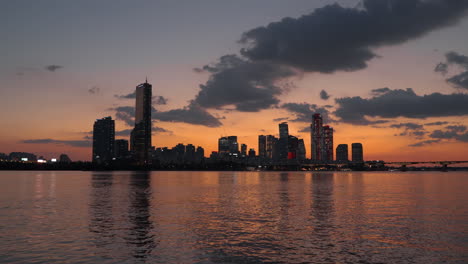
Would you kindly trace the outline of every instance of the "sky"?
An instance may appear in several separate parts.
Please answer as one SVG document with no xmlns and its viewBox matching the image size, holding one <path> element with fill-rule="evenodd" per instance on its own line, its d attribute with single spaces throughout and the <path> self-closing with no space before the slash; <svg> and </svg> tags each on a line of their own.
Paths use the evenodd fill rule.
<svg viewBox="0 0 468 264">
<path fill-rule="evenodd" d="M 222 136 L 237 135 L 239 142 L 257 150 L 258 135 L 278 135 L 278 123 L 288 121 L 290 133 L 304 139 L 308 157 L 310 157 L 310 134 L 308 130 L 313 112 L 320 112 L 324 117 L 324 123 L 334 127 L 334 145 L 362 142 L 365 160 L 407 161 L 466 160 L 468 153 L 468 0 L 348 0 L 284 1 L 280 0 L 234 1 L 201 0 L 197 1 L 121 1 L 117 0 L 87 1 L 28 1 L 1 1 L 0 18 L 0 121 L 0 151 L 7 154 L 14 151 L 31 152 L 49 159 L 66 152 L 73 160 L 91 160 L 92 123 L 97 119 L 109 116 L 116 120 L 116 138 L 128 139 L 133 123 L 134 99 L 132 95 L 137 85 L 147 80 L 153 85 L 153 144 L 157 147 L 172 147 L 179 143 L 204 146 L 206 155 L 217 149 L 217 139 Z"/>
</svg>

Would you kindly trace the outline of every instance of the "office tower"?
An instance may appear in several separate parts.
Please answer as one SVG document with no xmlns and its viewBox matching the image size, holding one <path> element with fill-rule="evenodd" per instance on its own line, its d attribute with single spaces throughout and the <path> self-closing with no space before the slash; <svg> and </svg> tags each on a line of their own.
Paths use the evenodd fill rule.
<svg viewBox="0 0 468 264">
<path fill-rule="evenodd" d="M 195 161 L 195 152 L 196 150 L 194 145 L 190 144 L 188 144 L 185 148 L 185 162 L 192 163 Z"/>
<path fill-rule="evenodd" d="M 352 143 L 352 161 L 355 162 L 362 162 L 364 161 L 363 156 L 363 147 L 361 143 Z"/>
<path fill-rule="evenodd" d="M 225 153 L 229 153 L 230 149 L 230 146 L 229 141 L 227 137 L 222 137 L 218 139 L 218 153 L 221 154 Z"/>
<path fill-rule="evenodd" d="M 327 125 L 323 126 L 322 130 L 323 134 L 322 137 L 323 141 L 322 146 L 322 160 L 325 161 L 333 161 L 333 130 L 334 129 Z"/>
<path fill-rule="evenodd" d="M 175 161 L 179 164 L 183 163 L 186 151 L 186 146 L 181 143 L 179 143 L 173 148 L 175 156 Z"/>
<path fill-rule="evenodd" d="M 152 100 L 152 85 L 147 82 L 147 80 L 141 84 L 136 87 L 136 95 L 135 118 L 135 126 L 131 134 L 131 148 L 134 153 L 137 164 L 142 165 L 148 165 L 151 161 L 151 157 L 150 152 L 152 144 L 151 139 L 151 134 L 152 124 L 151 120 Z"/>
<path fill-rule="evenodd" d="M 288 154 L 287 159 L 289 160 L 298 158 L 297 157 L 298 148 L 299 144 L 299 141 L 297 137 L 289 135 L 288 138 Z"/>
<path fill-rule="evenodd" d="M 339 144 L 336 149 L 336 161 L 343 162 L 347 162 L 349 161 L 348 156 L 348 145 L 346 144 Z"/>
<path fill-rule="evenodd" d="M 267 137 L 263 135 L 259 135 L 258 138 L 258 154 L 260 158 L 265 158 L 267 155 L 266 141 Z"/>
<path fill-rule="evenodd" d="M 277 159 L 278 154 L 277 156 L 278 151 L 277 150 L 278 140 L 275 136 L 271 135 L 267 135 L 266 138 L 266 158 L 271 159 Z"/>
<path fill-rule="evenodd" d="M 287 122 L 284 122 L 279 124 L 279 136 L 280 136 L 278 144 L 279 156 L 280 159 L 287 159 L 288 157 L 288 139 L 289 135 L 288 124 Z"/>
<path fill-rule="evenodd" d="M 229 152 L 233 154 L 235 153 L 239 153 L 239 148 L 237 140 L 237 136 L 228 136 L 229 146 Z"/>
<path fill-rule="evenodd" d="M 245 144 L 241 144 L 241 155 L 242 157 L 246 157 L 247 155 L 247 145 Z"/>
<path fill-rule="evenodd" d="M 114 143 L 114 157 L 117 159 L 123 159 L 127 158 L 129 150 L 129 144 L 128 140 L 122 139 L 116 139 Z"/>
<path fill-rule="evenodd" d="M 104 118 L 96 120 L 93 127 L 93 146 L 92 161 L 99 164 L 108 164 L 113 159 L 114 155 L 115 128 L 115 121 L 110 117 L 106 117 Z"/>
<path fill-rule="evenodd" d="M 297 155 L 297 159 L 302 161 L 306 159 L 306 151 L 304 141 L 303 139 L 299 139 L 298 144 Z"/>
<path fill-rule="evenodd" d="M 321 161 L 322 159 L 322 141 L 323 129 L 322 125 L 323 121 L 321 116 L 319 113 L 315 113 L 312 118 L 311 131 L 311 159 L 315 161 Z"/>
<path fill-rule="evenodd" d="M 204 155 L 204 151 L 203 147 L 198 146 L 196 150 L 195 157 L 195 159 L 196 163 L 200 163 L 204 161 L 205 156 Z"/>
<path fill-rule="evenodd" d="M 253 158 L 254 156 L 255 158 L 256 154 L 255 149 L 251 148 L 248 153 L 248 156 Z"/>
</svg>

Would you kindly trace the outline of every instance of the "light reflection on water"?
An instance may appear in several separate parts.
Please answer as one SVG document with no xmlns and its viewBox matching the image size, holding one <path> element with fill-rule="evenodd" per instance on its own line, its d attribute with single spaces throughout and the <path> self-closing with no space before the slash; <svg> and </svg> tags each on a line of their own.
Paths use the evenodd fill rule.
<svg viewBox="0 0 468 264">
<path fill-rule="evenodd" d="M 468 217 L 467 192 L 468 174 L 464 172 L 387 173 L 383 172 L 372 173 L 250 172 L 0 172 L 0 249 L 0 263 L 199 263 L 461 263 L 468 263 Z"/>
</svg>

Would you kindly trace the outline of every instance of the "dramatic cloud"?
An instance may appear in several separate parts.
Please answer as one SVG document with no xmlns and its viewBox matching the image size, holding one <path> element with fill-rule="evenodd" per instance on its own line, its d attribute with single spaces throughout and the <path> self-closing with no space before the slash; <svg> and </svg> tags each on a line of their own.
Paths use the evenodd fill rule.
<svg viewBox="0 0 468 264">
<path fill-rule="evenodd" d="M 168 101 L 168 99 L 162 96 L 153 96 L 153 101 L 152 99 L 153 104 L 158 105 L 166 105 Z"/>
<path fill-rule="evenodd" d="M 115 95 L 113 96 L 119 99 L 135 99 L 136 97 L 136 91 L 132 91 L 134 92 L 124 95 Z"/>
<path fill-rule="evenodd" d="M 374 49 L 381 46 L 399 44 L 422 36 L 433 30 L 454 24 L 467 13 L 468 1 L 462 0 L 363 0 L 361 8 L 345 8 L 337 4 L 329 5 L 317 9 L 311 13 L 296 19 L 292 18 L 285 18 L 279 22 L 271 23 L 265 27 L 259 27 L 245 32 L 240 41 L 247 46 L 241 50 L 241 54 L 253 61 L 264 61 L 296 67 L 305 71 L 313 72 L 332 73 L 336 71 L 356 71 L 367 67 L 367 62 L 379 55 L 374 54 Z"/>
<path fill-rule="evenodd" d="M 463 71 L 450 77 L 446 79 L 447 83 L 448 83 L 457 88 L 468 89 L 468 56 L 462 55 L 452 51 L 445 54 L 446 59 L 446 63 L 440 63 L 436 66 L 435 71 L 443 74 L 443 75 L 447 74 L 449 65 L 454 65 L 463 70 Z"/>
<path fill-rule="evenodd" d="M 63 66 L 57 65 L 47 65 L 49 66 L 45 66 L 45 69 L 51 72 L 54 72 L 59 69 L 63 68 Z"/>
<path fill-rule="evenodd" d="M 385 93 L 367 99 L 359 97 L 347 97 L 335 99 L 337 104 L 337 108 L 334 114 L 342 120 L 339 121 L 355 124 L 360 124 L 364 125 L 373 123 L 366 118 L 368 117 L 393 118 L 401 117 L 416 118 L 439 117 L 468 115 L 468 94 L 451 94 L 447 95 L 436 93 L 420 96 L 416 94 L 410 87 L 405 90 L 398 89 L 396 90 L 391 90 Z"/>
<path fill-rule="evenodd" d="M 444 121 L 443 122 L 441 121 L 437 121 L 439 122 L 434 122 L 423 124 L 426 126 L 436 126 L 445 125 L 449 123 Z"/>
<path fill-rule="evenodd" d="M 329 123 L 335 121 L 329 116 L 329 112 L 325 107 L 320 107 L 314 104 L 302 103 L 285 103 L 280 107 L 294 114 L 296 119 L 291 119 L 288 121 L 297 122 L 305 122 L 309 123 L 312 122 L 312 115 L 319 112 L 322 116 L 324 124 Z"/>
<path fill-rule="evenodd" d="M 430 138 L 437 139 L 454 139 L 458 141 L 464 142 L 468 142 L 468 132 L 464 132 L 468 129 L 467 128 L 466 126 L 461 125 L 459 126 L 448 126 L 447 125 L 446 130 L 436 130 L 432 132 L 429 136 Z"/>
<path fill-rule="evenodd" d="M 286 117 L 279 117 L 281 118 L 276 118 L 272 120 L 275 122 L 281 122 L 286 121 L 289 119 Z"/>
<path fill-rule="evenodd" d="M 320 98 L 323 100 L 328 100 L 330 97 L 330 95 L 324 90 L 323 89 L 320 93 Z"/>
<path fill-rule="evenodd" d="M 414 144 L 408 145 L 411 147 L 419 147 L 427 145 L 429 145 L 440 142 L 440 140 L 424 140 L 426 141 L 422 141 Z"/>
<path fill-rule="evenodd" d="M 278 81 L 296 74 L 291 68 L 271 63 L 257 62 L 252 62 L 235 55 L 226 55 L 221 57 L 217 63 L 210 65 L 204 65 L 203 71 L 211 73 L 209 80 L 204 85 L 200 85 L 200 91 L 196 96 L 194 101 L 200 106 L 206 108 L 219 108 L 226 106 L 233 105 L 237 111 L 254 112 L 269 108 L 280 103 L 278 98 L 288 87 L 287 83 L 282 84 Z"/>
<path fill-rule="evenodd" d="M 99 94 L 100 92 L 100 88 L 96 86 L 93 87 L 89 89 L 88 88 L 88 93 L 93 94 Z"/>
<path fill-rule="evenodd" d="M 170 122 L 182 122 L 191 124 L 202 125 L 210 127 L 217 127 L 222 125 L 218 118 L 214 116 L 209 113 L 203 108 L 192 102 L 187 106 L 183 108 L 179 109 L 175 109 L 167 111 L 157 111 L 154 107 L 152 110 L 152 119 L 161 121 Z M 108 109 L 116 112 L 115 113 L 116 119 L 126 122 L 128 126 L 134 126 L 135 107 L 130 106 L 121 106 L 119 107 Z M 158 132 L 171 132 L 169 131 L 160 131 Z"/>
<path fill-rule="evenodd" d="M 394 124 L 389 126 L 392 128 L 403 128 L 407 130 L 418 130 L 423 129 L 423 125 L 418 124 L 414 123 L 401 123 L 399 124 Z"/>
<path fill-rule="evenodd" d="M 32 144 L 51 144 L 66 145 L 74 147 L 88 147 L 92 146 L 92 141 L 88 140 L 63 140 L 45 139 L 28 139 L 30 140 L 25 140 L 21 141 L 21 143 Z"/>
<path fill-rule="evenodd" d="M 219 119 L 209 113 L 203 108 L 196 104 L 197 103 L 192 102 L 187 106 L 183 108 L 179 109 L 175 109 L 163 112 L 154 111 L 152 115 L 153 119 L 169 122 L 181 122 L 198 125 L 201 125 L 209 127 L 218 127 L 222 125 Z"/>
<path fill-rule="evenodd" d="M 391 91 L 391 89 L 387 87 L 383 88 L 379 88 L 371 90 L 371 94 L 375 96 L 379 95 L 384 94 Z"/>
</svg>

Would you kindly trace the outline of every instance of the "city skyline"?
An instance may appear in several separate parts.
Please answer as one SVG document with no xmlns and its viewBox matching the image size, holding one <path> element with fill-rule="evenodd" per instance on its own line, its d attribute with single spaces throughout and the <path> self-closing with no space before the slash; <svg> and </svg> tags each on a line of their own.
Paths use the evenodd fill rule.
<svg viewBox="0 0 468 264">
<path fill-rule="evenodd" d="M 359 5 L 357 1 L 298 1 L 293 5 L 280 1 L 241 2 L 237 5 L 212 1 L 196 3 L 143 2 L 137 8 L 128 3 L 96 3 L 89 1 L 71 5 L 46 1 L 41 4 L 17 1 L 6 4 L 1 17 L 13 23 L 0 25 L 0 32 L 5 36 L 10 36 L 1 52 L 4 59 L 0 64 L 1 113 L 0 152 L 32 152 L 48 158 L 66 153 L 74 160 L 90 160 L 92 149 L 92 128 L 94 120 L 108 116 L 115 120 L 115 139 L 128 139 L 135 124 L 135 85 L 147 77 L 154 87 L 152 117 L 154 147 L 174 146 L 179 143 L 203 146 L 206 154 L 218 149 L 217 138 L 236 134 L 239 142 L 257 150 L 258 135 L 278 135 L 277 124 L 288 121 L 290 134 L 304 139 L 307 158 L 311 157 L 310 125 L 313 113 L 322 113 L 323 123 L 333 127 L 333 152 L 339 144 L 364 143 L 365 160 L 465 160 L 468 153 L 468 93 L 467 75 L 468 67 L 467 5 L 462 1 L 430 0 L 426 7 L 419 9 L 395 0 L 395 8 L 390 11 L 381 6 Z M 344 9 L 359 18 L 361 12 L 371 15 L 383 10 L 389 20 L 401 13 L 405 23 L 419 25 L 409 30 L 399 27 L 397 32 L 385 24 L 379 29 L 365 28 L 376 37 L 364 41 L 353 19 L 334 28 L 330 21 L 344 21 L 340 14 Z M 294 35 L 282 36 L 275 26 L 291 26 L 290 32 L 307 32 L 317 45 L 302 50 L 294 41 Z M 302 61 L 285 48 L 286 57 L 265 48 L 281 44 L 300 50 L 307 61 Z M 325 34 L 313 27 L 310 21 L 324 21 L 324 32 L 334 32 L 333 41 L 321 47 Z M 260 32 L 268 32 L 282 39 L 270 44 Z M 49 19 L 46 11 L 53 5 L 58 18 Z M 22 21 L 12 16 L 18 8 L 24 10 Z M 444 5 L 445 10 L 435 14 L 431 5 Z M 346 28 L 355 35 L 349 36 L 341 29 Z M 309 26 L 301 29 L 297 20 Z M 330 43 L 339 43 L 335 51 Z"/>
</svg>

